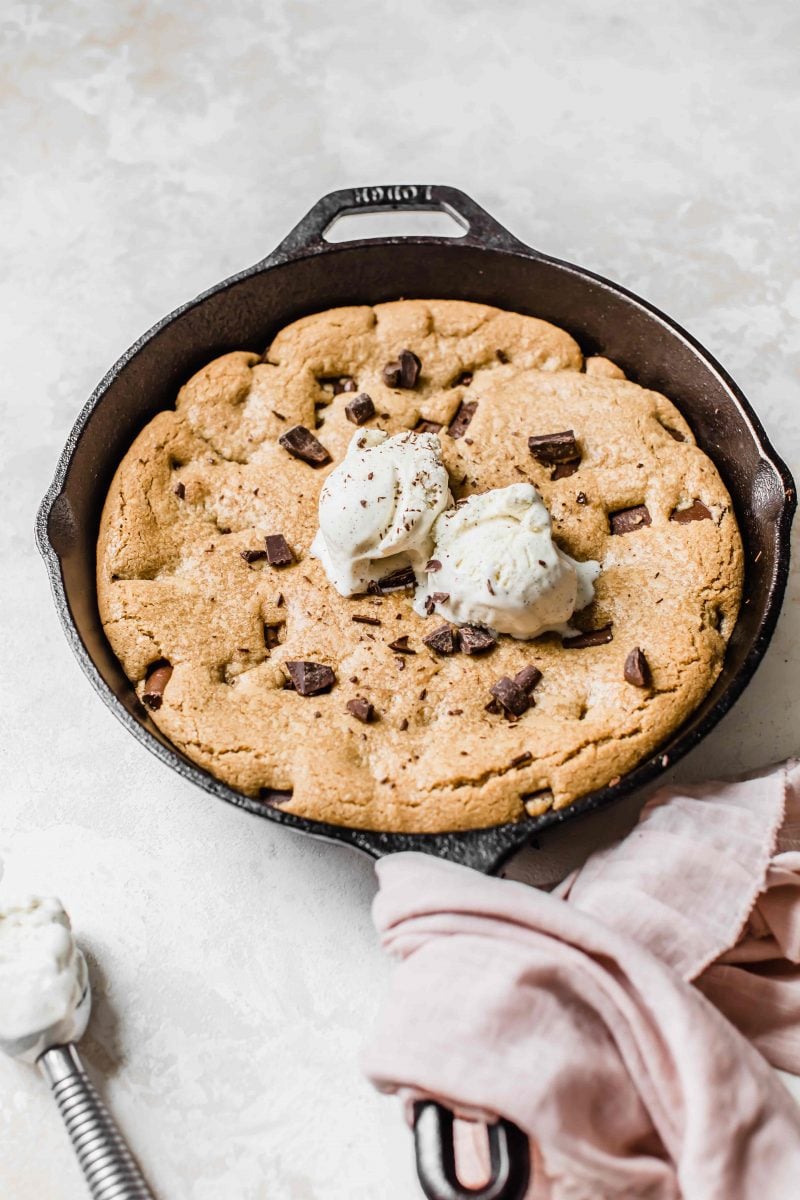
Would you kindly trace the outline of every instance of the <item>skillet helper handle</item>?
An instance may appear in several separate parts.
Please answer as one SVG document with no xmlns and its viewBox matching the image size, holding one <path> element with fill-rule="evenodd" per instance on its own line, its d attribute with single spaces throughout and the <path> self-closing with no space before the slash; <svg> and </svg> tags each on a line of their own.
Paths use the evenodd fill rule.
<svg viewBox="0 0 800 1200">
<path fill-rule="evenodd" d="M 414 1105 L 414 1129 L 417 1173 L 424 1193 L 428 1200 L 523 1200 L 530 1179 L 530 1156 L 528 1138 L 515 1124 L 503 1119 L 487 1127 L 490 1154 L 491 1174 L 489 1181 L 477 1189 L 462 1187 L 457 1178 L 453 1137 L 453 1113 L 434 1101 L 423 1101 Z"/>
<path fill-rule="evenodd" d="M 74 1148 L 93 1200 L 155 1200 L 121 1134 L 86 1073 L 77 1051 L 73 1045 L 51 1047 L 41 1055 L 37 1063 L 53 1094 Z"/>
<path fill-rule="evenodd" d="M 431 184 L 387 184 L 341 189 L 327 194 L 317 202 L 264 262 L 268 265 L 275 265 L 312 254 L 333 251 L 348 243 L 329 243 L 324 238 L 325 232 L 337 218 L 347 213 L 399 211 L 441 211 L 452 217 L 465 231 L 463 236 L 454 238 L 460 245 L 469 244 L 480 248 L 530 252 L 528 248 L 467 194 L 451 186 Z M 429 240 L 424 237 L 398 237 L 387 240 L 400 242 Z"/>
</svg>

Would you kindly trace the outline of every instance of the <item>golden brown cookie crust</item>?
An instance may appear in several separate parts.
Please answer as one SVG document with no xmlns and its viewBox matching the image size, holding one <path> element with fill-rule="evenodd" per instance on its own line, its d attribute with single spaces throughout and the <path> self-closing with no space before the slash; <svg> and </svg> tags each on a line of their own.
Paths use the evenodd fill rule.
<svg viewBox="0 0 800 1200">
<path fill-rule="evenodd" d="M 742 586 L 742 548 L 729 494 L 676 407 L 662 395 L 633 384 L 606 358 L 585 361 L 570 335 L 542 321 L 474 303 L 411 300 L 330 310 L 299 320 L 278 333 L 262 362 L 255 353 L 233 352 L 207 365 L 180 390 L 175 409 L 159 413 L 136 439 L 116 472 L 104 507 L 98 544 L 97 583 L 101 618 L 109 641 L 141 698 L 148 669 L 161 659 L 174 666 L 154 721 L 185 755 L 233 787 L 255 798 L 266 788 L 293 792 L 285 810 L 329 822 L 376 829 L 426 832 L 492 825 L 564 805 L 622 775 L 658 746 L 693 710 L 716 679 L 736 619 Z M 333 394 L 332 379 L 350 376 L 374 401 L 376 416 L 365 426 L 397 433 L 425 420 L 442 424 L 443 457 L 457 497 L 526 480 L 536 484 L 551 511 L 557 543 L 578 559 L 597 558 L 603 565 L 594 605 L 577 619 L 584 629 L 612 623 L 613 641 L 586 649 L 565 649 L 554 634 L 528 643 L 501 636 L 496 649 L 482 656 L 438 656 L 421 642 L 442 620 L 416 616 L 406 594 L 343 599 L 308 552 L 317 527 L 317 499 L 326 475 L 344 455 L 355 427 L 344 416 L 352 392 Z M 492 683 L 530 663 L 542 671 L 533 706 L 515 724 L 486 709 Z M 528 452 L 528 436 L 574 429 L 583 456 L 576 473 L 558 479 Z M 329 693 L 305 697 L 285 688 L 287 659 L 331 665 L 337 681 Z M 317 470 L 282 449 L 279 436 L 297 423 L 315 431 L 333 461 Z M 405 347 L 419 355 L 423 370 L 414 390 L 389 389 L 382 368 Z M 285 535 L 297 561 L 282 569 L 241 557 L 276 532 Z M 625 657 L 639 646 L 653 674 L 650 688 L 635 687 L 624 678 Z M 610 514 L 645 504 L 651 523 L 624 534 L 611 533 Z M 446 431 L 462 401 L 478 403 L 464 436 L 454 440 Z M 371 701 L 377 718 L 366 725 L 345 709 L 356 696 Z M 699 499 L 711 518 L 682 523 L 671 516 Z M 396 653 L 388 645 L 404 634 L 415 654 Z"/>
</svg>

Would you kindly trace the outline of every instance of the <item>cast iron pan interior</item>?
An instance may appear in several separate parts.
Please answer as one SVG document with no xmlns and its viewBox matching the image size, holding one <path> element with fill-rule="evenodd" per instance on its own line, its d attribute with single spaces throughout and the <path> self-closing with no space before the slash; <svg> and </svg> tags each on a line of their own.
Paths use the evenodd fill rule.
<svg viewBox="0 0 800 1200">
<path fill-rule="evenodd" d="M 431 184 L 345 189 L 323 197 L 268 258 L 215 287 L 162 320 L 123 355 L 96 388 L 74 426 L 37 519 L 37 539 L 48 568 L 61 623 L 79 661 L 100 695 L 129 730 L 161 759 L 211 793 L 259 815 L 303 831 L 349 843 L 376 856 L 402 849 L 417 849 L 490 871 L 538 830 L 608 804 L 654 778 L 694 746 L 729 709 L 755 671 L 773 632 L 788 572 L 790 523 L 796 500 L 793 482 L 743 395 L 715 360 L 689 335 L 657 310 L 613 283 L 524 246 L 460 190 Z M 187 760 L 165 739 L 138 701 L 102 632 L 95 595 L 95 545 L 101 508 L 113 471 L 138 432 L 160 410 L 173 404 L 180 385 L 209 359 L 236 348 L 262 352 L 278 328 L 304 314 L 335 306 L 401 298 L 460 298 L 489 303 L 545 318 L 571 331 L 586 354 L 603 353 L 619 364 L 630 378 L 666 393 L 684 413 L 701 445 L 715 461 L 732 496 L 746 547 L 747 577 L 744 603 L 718 683 L 687 722 L 659 751 L 614 786 L 591 793 L 566 809 L 510 825 L 439 835 L 410 835 L 354 830 L 295 817 L 241 795 Z M 463 237 L 395 237 L 336 243 L 325 242 L 323 232 L 343 212 L 402 208 L 445 210 L 465 228 Z"/>
</svg>

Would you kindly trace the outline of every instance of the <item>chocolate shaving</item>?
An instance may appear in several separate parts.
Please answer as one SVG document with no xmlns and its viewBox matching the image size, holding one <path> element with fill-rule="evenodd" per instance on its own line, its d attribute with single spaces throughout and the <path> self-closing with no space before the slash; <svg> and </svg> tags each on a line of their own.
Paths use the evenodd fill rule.
<svg viewBox="0 0 800 1200">
<path fill-rule="evenodd" d="M 409 647 L 408 643 L 409 639 L 409 635 L 402 635 L 389 644 L 389 648 L 398 653 L 403 654 L 416 654 L 416 650 Z"/>
<path fill-rule="evenodd" d="M 580 452 L 573 430 L 528 437 L 528 446 L 531 454 L 536 460 L 544 465 L 551 466 L 580 460 Z"/>
<path fill-rule="evenodd" d="M 562 638 L 562 646 L 567 649 L 579 649 L 597 646 L 611 642 L 613 638 L 613 631 L 611 622 L 603 627 L 578 634 L 574 636 Z"/>
<path fill-rule="evenodd" d="M 651 517 L 649 511 L 645 505 L 640 505 L 617 511 L 609 514 L 611 533 L 615 535 L 626 534 L 651 525 Z"/>
<path fill-rule="evenodd" d="M 262 560 L 268 556 L 266 550 L 248 549 L 240 552 L 240 554 L 246 563 L 250 564 Z"/>
<path fill-rule="evenodd" d="M 396 360 L 387 363 L 383 370 L 383 379 L 388 387 L 393 388 L 413 389 L 418 381 L 421 365 L 420 359 L 411 351 L 407 349 L 403 349 Z"/>
<path fill-rule="evenodd" d="M 263 803 L 273 807 L 277 807 L 291 800 L 293 793 L 292 789 L 282 790 L 265 787 L 260 789 L 259 798 Z"/>
<path fill-rule="evenodd" d="M 521 716 L 531 706 L 531 701 L 527 693 L 510 678 L 505 675 L 490 687 L 490 692 L 494 699 L 502 706 L 503 710 L 515 717 Z"/>
<path fill-rule="evenodd" d="M 649 665 L 645 656 L 641 649 L 636 646 L 627 656 L 624 666 L 624 677 L 627 682 L 635 687 L 644 688 L 649 686 L 651 678 Z"/>
<path fill-rule="evenodd" d="M 306 428 L 301 425 L 296 425 L 278 438 L 279 444 L 293 456 L 316 468 L 331 462 L 330 454 L 314 435 Z"/>
<path fill-rule="evenodd" d="M 458 630 L 459 642 L 461 650 L 468 655 L 475 655 L 493 649 L 497 642 L 497 635 L 491 630 L 480 626 L 470 625 L 465 625 Z"/>
<path fill-rule="evenodd" d="M 374 716 L 374 709 L 372 704 L 366 698 L 358 697 L 348 701 L 346 704 L 346 711 L 355 717 L 356 719 L 365 724 L 370 722 Z"/>
<path fill-rule="evenodd" d="M 449 599 L 451 594 L 443 592 L 435 592 L 426 597 L 425 602 L 425 608 L 427 615 L 432 615 L 435 610 L 437 604 L 445 604 Z"/>
<path fill-rule="evenodd" d="M 173 666 L 167 662 L 163 661 L 152 666 L 146 678 L 142 699 L 144 704 L 152 711 L 157 711 L 162 705 L 163 694 L 173 672 Z"/>
<path fill-rule="evenodd" d="M 367 590 L 374 594 L 378 594 L 416 587 L 416 576 L 411 566 L 397 569 L 375 583 L 375 589 L 373 593 L 372 580 Z"/>
<path fill-rule="evenodd" d="M 514 677 L 513 682 L 528 694 L 531 694 L 542 678 L 542 673 L 535 665 L 528 665 L 520 670 Z"/>
<path fill-rule="evenodd" d="M 181 500 L 185 498 L 185 486 L 183 482 L 179 481 L 174 485 L 173 491 L 177 498 L 181 499 Z"/>
<path fill-rule="evenodd" d="M 269 565 L 280 568 L 290 565 L 295 561 L 293 553 L 283 534 L 267 535 L 265 541 L 266 549 L 265 553 Z"/>
<path fill-rule="evenodd" d="M 421 418 L 414 427 L 413 432 L 422 433 L 433 433 L 438 434 L 443 427 L 441 423 L 427 420 Z"/>
<path fill-rule="evenodd" d="M 671 521 L 682 524 L 703 520 L 712 520 L 712 514 L 705 504 L 697 498 L 688 506 L 683 508 L 675 509 L 670 516 Z"/>
<path fill-rule="evenodd" d="M 365 423 L 375 415 L 375 407 L 372 398 L 366 393 L 360 393 L 345 406 L 345 416 L 352 423 L 359 426 Z"/>
<path fill-rule="evenodd" d="M 452 654 L 458 649 L 454 630 L 449 624 L 444 624 L 423 638 L 423 643 L 436 653 L 444 656 Z"/>
<path fill-rule="evenodd" d="M 477 401 L 469 402 L 462 401 L 448 429 L 449 436 L 454 439 L 459 439 L 463 437 L 473 418 L 478 406 Z"/>
<path fill-rule="evenodd" d="M 352 621 L 358 623 L 373 626 L 381 626 L 381 619 L 368 615 L 354 614 L 350 617 Z"/>
<path fill-rule="evenodd" d="M 285 665 L 294 689 L 302 696 L 309 696 L 330 691 L 335 682 L 335 675 L 331 667 L 326 665 L 303 661 L 287 661 Z"/>
</svg>

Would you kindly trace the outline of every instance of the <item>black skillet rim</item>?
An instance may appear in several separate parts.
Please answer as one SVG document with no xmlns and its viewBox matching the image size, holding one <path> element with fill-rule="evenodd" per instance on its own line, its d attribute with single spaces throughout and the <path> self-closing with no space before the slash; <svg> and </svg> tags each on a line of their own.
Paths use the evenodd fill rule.
<svg viewBox="0 0 800 1200">
<path fill-rule="evenodd" d="M 255 814 L 301 832 L 355 847 L 376 858 L 392 852 L 411 850 L 426 852 L 484 870 L 496 870 L 507 857 L 542 830 L 607 806 L 651 782 L 696 746 L 733 706 L 755 673 L 774 632 L 788 578 L 790 559 L 789 533 L 796 504 L 795 480 L 773 447 L 749 402 L 724 368 L 690 333 L 652 304 L 605 277 L 534 250 L 518 240 L 459 189 L 435 185 L 394 185 L 387 187 L 344 189 L 324 196 L 269 256 L 221 281 L 163 317 L 128 348 L 103 377 L 79 413 L 58 460 L 54 476 L 36 515 L 36 542 L 46 564 L 58 616 L 70 646 L 94 688 L 127 730 L 160 760 L 206 792 Z M 233 790 L 161 741 L 125 707 L 101 676 L 72 619 L 58 554 L 50 538 L 50 522 L 75 450 L 90 417 L 119 373 L 163 328 L 202 302 L 247 278 L 305 257 L 360 246 L 382 250 L 395 244 L 466 245 L 548 263 L 598 284 L 654 316 L 671 336 L 684 340 L 719 378 L 745 418 L 762 455 L 783 484 L 784 499 L 774 526 L 777 550 L 774 574 L 769 584 L 764 615 L 744 661 L 714 705 L 698 721 L 688 717 L 685 727 L 672 734 L 658 750 L 617 783 L 587 794 L 565 808 L 509 824 L 433 834 L 394 833 L 334 825 L 288 814 Z M 357 208 L 373 211 L 436 209 L 449 213 L 468 230 L 464 238 L 418 236 L 360 239 L 339 243 L 325 242 L 322 235 L 339 214 Z M 371 202 L 360 197 L 381 195 Z"/>
</svg>

